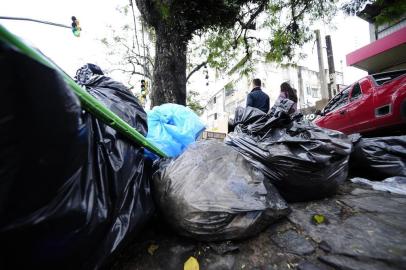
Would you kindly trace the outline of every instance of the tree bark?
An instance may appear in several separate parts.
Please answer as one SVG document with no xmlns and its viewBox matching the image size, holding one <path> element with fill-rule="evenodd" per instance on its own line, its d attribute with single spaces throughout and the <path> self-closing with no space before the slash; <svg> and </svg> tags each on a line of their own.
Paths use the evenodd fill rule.
<svg viewBox="0 0 406 270">
<path fill-rule="evenodd" d="M 176 33 L 162 26 L 156 28 L 156 45 L 155 62 L 153 78 L 153 84 L 151 94 L 151 98 L 152 106 L 157 106 L 167 102 L 186 105 L 186 56 L 188 39 L 181 33 Z"/>
</svg>

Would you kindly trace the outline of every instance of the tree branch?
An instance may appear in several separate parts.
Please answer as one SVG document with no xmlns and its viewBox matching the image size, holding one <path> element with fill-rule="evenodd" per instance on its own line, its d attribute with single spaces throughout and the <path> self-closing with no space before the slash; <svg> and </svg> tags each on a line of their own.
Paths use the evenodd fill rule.
<svg viewBox="0 0 406 270">
<path fill-rule="evenodd" d="M 251 39 L 258 41 L 256 42 L 261 42 L 261 39 L 253 36 L 249 36 L 245 38 L 248 39 L 246 40 Z"/>
<path fill-rule="evenodd" d="M 108 72 L 119 71 L 126 73 L 129 73 L 133 75 L 137 75 L 144 76 L 150 79 L 150 77 L 146 74 L 136 71 L 132 70 L 127 70 L 119 68 L 116 68 L 108 70 Z"/>
<path fill-rule="evenodd" d="M 252 14 L 251 14 L 250 18 L 246 24 L 247 27 L 249 27 L 252 23 L 265 8 L 266 6 L 267 1 L 263 1 L 258 7 L 258 9 Z"/>
<path fill-rule="evenodd" d="M 188 74 L 186 78 L 186 83 L 192 75 L 199 70 L 204 66 L 207 64 L 207 60 L 198 65 Z"/>
<path fill-rule="evenodd" d="M 146 46 L 146 56 L 148 61 L 152 67 L 153 68 L 154 68 L 154 64 L 153 59 L 150 55 L 150 51 L 148 46 Z"/>
<path fill-rule="evenodd" d="M 247 56 L 249 56 L 249 46 L 247 38 L 247 33 L 249 29 L 250 26 L 253 22 L 265 8 L 267 3 L 267 1 L 262 1 L 257 8 L 250 16 L 249 20 L 246 23 L 239 19 L 237 19 L 237 20 L 241 26 L 241 31 L 238 35 L 234 41 L 234 48 L 236 48 L 241 35 L 243 35 L 243 39 Z M 252 11 L 251 9 L 248 13 Z"/>
<path fill-rule="evenodd" d="M 138 54 L 132 50 L 129 46 L 122 42 L 121 41 L 121 45 L 125 47 L 127 50 L 127 57 L 124 59 L 127 59 L 129 64 L 134 64 L 134 63 L 142 68 L 146 77 L 151 78 L 152 78 L 150 71 L 144 64 L 140 62 L 139 58 L 143 58 L 141 59 L 147 58 L 147 60 L 152 61 L 145 56 L 145 57 Z"/>
</svg>

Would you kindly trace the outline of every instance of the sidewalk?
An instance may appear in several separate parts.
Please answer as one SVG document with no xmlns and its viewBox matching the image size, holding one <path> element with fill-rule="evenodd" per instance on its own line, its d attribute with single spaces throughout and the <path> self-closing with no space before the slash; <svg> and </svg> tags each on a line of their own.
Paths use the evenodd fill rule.
<svg viewBox="0 0 406 270">
<path fill-rule="evenodd" d="M 213 245 L 179 237 L 166 228 L 163 222 L 149 228 L 143 235 L 142 239 L 138 239 L 127 246 L 112 265 L 112 269 L 140 270 L 161 269 L 183 269 L 184 262 L 191 256 L 195 256 L 199 262 L 201 269 L 262 269 L 266 270 L 289 269 L 312 270 L 323 269 L 386 270 L 403 269 L 406 264 L 406 196 L 392 194 L 368 189 L 347 181 L 341 188 L 339 194 L 334 197 L 320 201 L 309 203 L 300 203 L 290 204 L 292 211 L 288 218 L 270 227 L 255 238 Z M 326 218 L 323 223 L 317 225 L 312 219 L 315 214 L 322 215 Z M 226 249 L 234 250 L 239 249 L 222 254 Z M 151 249 L 151 243 L 155 245 L 156 250 Z"/>
</svg>

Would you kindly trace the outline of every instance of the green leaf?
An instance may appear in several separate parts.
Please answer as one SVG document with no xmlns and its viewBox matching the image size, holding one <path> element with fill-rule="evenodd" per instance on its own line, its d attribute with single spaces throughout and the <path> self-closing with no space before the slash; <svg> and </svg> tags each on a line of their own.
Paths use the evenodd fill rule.
<svg viewBox="0 0 406 270">
<path fill-rule="evenodd" d="M 320 214 L 317 214 L 313 215 L 312 219 L 315 224 L 318 225 L 322 224 L 326 222 L 326 219 L 324 215 Z"/>
<path fill-rule="evenodd" d="M 229 76 L 233 74 L 237 71 L 242 69 L 244 67 L 247 62 L 249 58 L 249 55 L 245 55 L 235 66 L 231 68 L 231 69 L 227 74 L 228 76 L 229 74 Z"/>
</svg>

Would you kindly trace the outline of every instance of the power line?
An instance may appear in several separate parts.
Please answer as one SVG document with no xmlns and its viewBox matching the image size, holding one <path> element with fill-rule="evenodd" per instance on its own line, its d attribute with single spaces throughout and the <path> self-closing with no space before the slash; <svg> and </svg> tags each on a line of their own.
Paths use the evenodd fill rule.
<svg viewBox="0 0 406 270">
<path fill-rule="evenodd" d="M 35 22 L 44 24 L 56 26 L 60 27 L 67 28 L 71 29 L 71 27 L 66 25 L 56 23 L 45 21 L 33 19 L 30 18 L 14 17 L 0 16 L 0 19 L 7 20 L 11 20 L 28 21 Z"/>
<path fill-rule="evenodd" d="M 142 37 L 143 49 L 144 65 L 144 74 L 145 74 L 147 69 L 147 64 L 146 53 L 146 49 L 144 35 L 144 23 L 142 23 Z M 144 79 L 145 79 L 145 75 L 144 75 Z"/>
<path fill-rule="evenodd" d="M 134 25 L 134 33 L 136 41 L 138 51 L 138 55 L 141 55 L 139 43 L 138 38 L 136 24 L 136 18 L 134 9 L 133 2 L 134 1 L 130 0 L 130 5 L 132 10 L 132 14 Z"/>
</svg>

